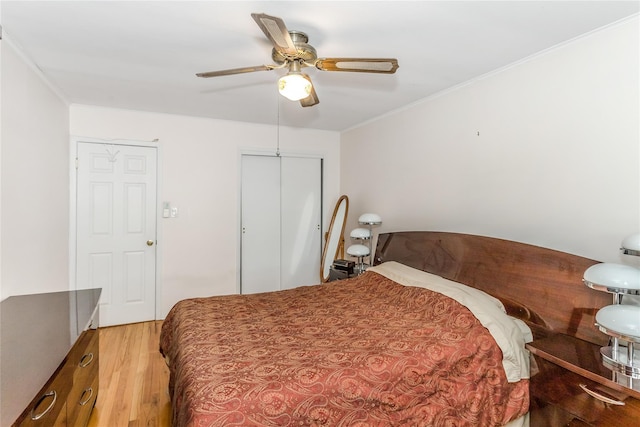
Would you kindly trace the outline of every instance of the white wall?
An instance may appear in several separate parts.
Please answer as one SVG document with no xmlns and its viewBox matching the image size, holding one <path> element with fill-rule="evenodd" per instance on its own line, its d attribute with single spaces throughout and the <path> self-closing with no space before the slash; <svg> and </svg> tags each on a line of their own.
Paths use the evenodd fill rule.
<svg viewBox="0 0 640 427">
<path fill-rule="evenodd" d="M 1 84 L 1 142 L 1 224 L 1 292 L 2 298 L 20 294 L 48 292 L 68 289 L 68 206 L 69 202 L 68 123 L 68 106 L 42 79 L 17 52 L 6 38 L 2 41 Z"/>
<path fill-rule="evenodd" d="M 0 301 L 4 300 L 2 290 L 2 244 L 1 246 L 2 238 L 2 173 L 2 131 L 1 133 L 2 125 L 2 103 L 0 102 Z M 3 44 L 0 39 L 0 100 L 2 99 L 2 56 L 3 58 L 2 49 Z M 2 9 L 1 2 L 0 4 L 0 18 Z M 1 403 L 1 394 L 0 396 L 0 405 Z M 0 33 L 2 30 L 0 27 Z"/>
<path fill-rule="evenodd" d="M 183 298 L 236 293 L 239 265 L 239 175 L 240 155 L 243 150 L 275 153 L 277 129 L 271 126 L 152 113 L 137 112 L 72 104 L 70 111 L 70 130 L 72 135 L 105 139 L 121 139 L 150 141 L 157 138 L 161 149 L 161 170 L 162 178 L 160 200 L 169 202 L 180 210 L 178 218 L 160 220 L 161 234 L 158 247 L 161 252 L 161 317 L 165 315 L 174 303 Z M 338 197 L 340 173 L 339 154 L 339 134 L 335 132 L 282 128 L 280 132 L 280 149 L 283 154 L 290 153 L 324 156 L 324 216 L 329 218 Z"/>
<path fill-rule="evenodd" d="M 603 261 L 620 262 L 619 247 L 622 238 L 640 229 L 640 142 L 638 17 L 584 37 L 370 123 L 342 133 L 341 190 L 351 197 L 351 228 L 360 212 L 372 211 L 382 215 L 383 223 L 378 231 L 415 230 L 440 230 L 494 236 L 552 248 Z M 361 169 L 350 160 L 364 156 L 371 180 L 360 179 Z"/>
</svg>

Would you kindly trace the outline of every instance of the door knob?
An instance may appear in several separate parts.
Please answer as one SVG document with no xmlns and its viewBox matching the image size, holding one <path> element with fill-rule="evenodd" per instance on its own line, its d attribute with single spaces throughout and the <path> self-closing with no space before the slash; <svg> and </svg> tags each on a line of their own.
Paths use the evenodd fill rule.
<svg viewBox="0 0 640 427">
<path fill-rule="evenodd" d="M 149 246 L 151 246 L 155 243 L 154 242 L 153 240 L 149 240 L 145 243 Z"/>
</svg>

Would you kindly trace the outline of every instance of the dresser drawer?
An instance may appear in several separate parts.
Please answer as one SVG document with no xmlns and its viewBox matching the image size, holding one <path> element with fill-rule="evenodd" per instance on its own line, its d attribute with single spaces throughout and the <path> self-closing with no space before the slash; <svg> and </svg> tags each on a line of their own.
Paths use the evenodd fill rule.
<svg viewBox="0 0 640 427">
<path fill-rule="evenodd" d="M 92 383 L 87 387 L 83 389 L 79 399 L 74 403 L 67 401 L 69 417 L 66 424 L 67 427 L 85 427 L 89 420 L 93 408 L 97 400 L 99 381 L 97 374 L 93 379 Z M 70 408 L 73 404 L 74 409 Z"/>
<path fill-rule="evenodd" d="M 19 418 L 14 425 L 21 426 L 36 426 L 43 427 L 62 426 L 66 425 L 66 401 L 72 387 L 72 366 L 67 360 L 37 395 Z"/>
<path fill-rule="evenodd" d="M 573 426 L 587 426 L 640 425 L 640 401 L 619 391 L 613 390 L 560 367 L 548 361 L 536 359 L 541 372 L 530 379 L 531 403 L 531 425 L 538 427 Z M 621 403 L 622 405 L 606 402 L 602 398 Z M 594 394 L 601 398 L 593 397 Z"/>
<path fill-rule="evenodd" d="M 70 355 L 74 370 L 73 375 L 73 380 L 74 384 L 87 385 L 92 381 L 91 377 L 97 374 L 99 363 L 99 352 L 98 331 L 94 329 L 84 331 Z"/>
</svg>

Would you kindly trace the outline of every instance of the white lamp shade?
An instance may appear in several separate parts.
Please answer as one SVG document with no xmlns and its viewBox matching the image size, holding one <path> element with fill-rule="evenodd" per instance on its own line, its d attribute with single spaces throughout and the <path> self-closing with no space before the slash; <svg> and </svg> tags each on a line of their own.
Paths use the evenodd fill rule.
<svg viewBox="0 0 640 427">
<path fill-rule="evenodd" d="M 351 238 L 358 239 L 366 240 L 371 238 L 371 234 L 369 229 L 361 228 L 356 228 L 351 231 L 350 236 Z"/>
<path fill-rule="evenodd" d="M 640 233 L 636 233 L 629 236 L 624 239 L 621 244 L 622 248 L 627 254 L 640 255 Z"/>
<path fill-rule="evenodd" d="M 370 252 L 368 247 L 364 245 L 358 244 L 354 245 L 352 245 L 347 248 L 347 254 L 351 255 L 352 256 L 359 257 L 368 256 Z"/>
<path fill-rule="evenodd" d="M 362 225 L 378 225 L 382 223 L 381 217 L 379 215 L 372 213 L 367 213 L 363 214 L 359 217 L 358 222 Z"/>
<path fill-rule="evenodd" d="M 299 73 L 289 73 L 279 79 L 278 84 L 279 92 L 287 98 L 293 101 L 297 101 L 306 98 L 310 95 L 312 88 L 312 83 L 306 79 Z"/>
<path fill-rule="evenodd" d="M 634 341 L 640 340 L 640 306 L 636 306 L 620 304 L 605 306 L 596 313 L 596 322 L 600 329 L 606 334 Z"/>
<path fill-rule="evenodd" d="M 583 277 L 585 285 L 598 290 L 603 290 L 611 292 L 636 293 L 627 291 L 636 291 L 640 290 L 640 269 L 626 265 L 610 263 L 600 263 L 592 266 L 585 270 Z"/>
</svg>

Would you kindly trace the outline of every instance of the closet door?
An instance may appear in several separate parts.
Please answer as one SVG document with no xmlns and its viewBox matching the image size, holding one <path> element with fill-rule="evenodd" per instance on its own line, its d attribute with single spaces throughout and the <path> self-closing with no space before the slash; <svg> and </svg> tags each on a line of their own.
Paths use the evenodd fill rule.
<svg viewBox="0 0 640 427">
<path fill-rule="evenodd" d="M 318 283 L 321 253 L 321 159 L 313 158 L 279 157 L 244 155 L 242 159 L 241 232 L 241 292 L 245 294 L 279 290 Z"/>
<path fill-rule="evenodd" d="M 280 159 L 276 157 L 243 155 L 242 160 L 241 229 L 241 293 L 246 294 L 270 291 L 279 289 L 280 283 Z"/>
<path fill-rule="evenodd" d="M 321 159 L 315 158 L 282 157 L 281 163 L 281 289 L 287 289 L 303 285 L 319 284 L 319 275 L 322 243 L 321 234 Z"/>
</svg>

